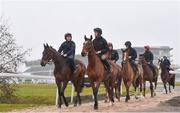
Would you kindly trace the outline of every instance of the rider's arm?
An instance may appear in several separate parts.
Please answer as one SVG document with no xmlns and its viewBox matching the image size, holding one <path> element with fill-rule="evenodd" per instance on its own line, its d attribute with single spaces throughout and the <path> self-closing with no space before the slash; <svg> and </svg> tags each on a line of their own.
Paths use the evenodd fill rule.
<svg viewBox="0 0 180 113">
<path fill-rule="evenodd" d="M 104 38 L 103 41 L 104 49 L 101 50 L 101 53 L 105 53 L 109 51 L 108 45 L 106 40 Z"/>
<path fill-rule="evenodd" d="M 150 57 L 150 61 L 153 61 L 154 59 L 154 55 L 153 57 L 152 51 L 150 55 L 152 55 Z"/>
<path fill-rule="evenodd" d="M 58 52 L 61 53 L 63 51 L 64 47 L 64 43 L 63 42 L 59 48 Z"/>
<path fill-rule="evenodd" d="M 72 42 L 72 46 L 70 50 L 66 53 L 67 55 L 68 56 L 72 56 L 70 55 L 74 54 L 75 48 L 75 44 L 76 43 Z"/>
<path fill-rule="evenodd" d="M 119 55 L 116 49 L 115 52 L 115 61 L 118 61 L 119 57 Z"/>
<path fill-rule="evenodd" d="M 131 59 L 135 60 L 137 57 L 137 53 L 135 49 L 133 49 L 133 53 L 132 54 Z"/>
</svg>

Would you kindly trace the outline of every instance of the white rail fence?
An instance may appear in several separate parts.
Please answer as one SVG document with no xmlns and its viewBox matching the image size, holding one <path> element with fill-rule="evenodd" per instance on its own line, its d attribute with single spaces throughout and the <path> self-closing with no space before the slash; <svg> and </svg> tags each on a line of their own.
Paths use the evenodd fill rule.
<svg viewBox="0 0 180 113">
<path fill-rule="evenodd" d="M 47 76 L 37 75 L 33 75 L 19 74 L 4 73 L 0 73 L 0 77 L 9 77 L 18 78 L 33 79 L 39 79 L 50 80 L 54 80 L 54 84 L 55 82 L 55 81 L 53 76 Z M 73 102 L 74 91 L 74 87 L 70 82 L 71 86 L 71 102 Z M 58 97 L 59 99 L 58 94 L 58 88 L 56 91 L 56 98 L 55 102 L 56 106 L 58 102 Z M 180 71 L 170 71 L 170 73 L 175 74 L 180 74 Z M 122 95 L 122 92 L 121 93 Z"/>
<path fill-rule="evenodd" d="M 55 82 L 54 77 L 52 76 L 47 76 L 37 75 L 33 75 L 19 74 L 4 73 L 0 73 L 0 77 L 9 77 L 18 78 L 33 79 L 39 79 L 50 80 L 54 80 L 54 84 Z M 71 102 L 73 102 L 74 88 L 74 87 L 70 82 L 71 86 Z M 58 88 L 56 91 L 56 98 L 55 103 L 57 106 L 58 100 Z"/>
</svg>

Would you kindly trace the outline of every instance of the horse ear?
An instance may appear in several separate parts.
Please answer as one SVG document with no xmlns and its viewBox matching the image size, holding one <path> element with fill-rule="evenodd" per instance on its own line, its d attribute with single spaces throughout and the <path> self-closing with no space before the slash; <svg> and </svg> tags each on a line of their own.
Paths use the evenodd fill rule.
<svg viewBox="0 0 180 113">
<path fill-rule="evenodd" d="M 91 41 L 93 38 L 91 34 L 90 39 Z"/>
<path fill-rule="evenodd" d="M 124 51 L 121 47 L 121 51 L 124 52 Z"/>
<path fill-rule="evenodd" d="M 46 42 L 46 47 L 49 48 L 49 46 Z"/>
<path fill-rule="evenodd" d="M 46 49 L 46 45 L 44 43 L 43 46 L 44 44 L 44 49 Z"/>
<path fill-rule="evenodd" d="M 85 42 L 87 39 L 87 38 L 85 34 L 84 36 Z"/>
</svg>

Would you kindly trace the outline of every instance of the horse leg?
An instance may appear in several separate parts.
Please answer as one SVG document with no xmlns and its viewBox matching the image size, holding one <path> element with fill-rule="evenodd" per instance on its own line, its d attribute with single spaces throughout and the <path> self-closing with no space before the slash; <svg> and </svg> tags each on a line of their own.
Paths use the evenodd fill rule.
<svg viewBox="0 0 180 113">
<path fill-rule="evenodd" d="M 61 92 L 61 94 L 63 98 L 64 102 L 66 106 L 67 107 L 68 107 L 68 103 L 64 95 L 65 88 L 67 87 L 68 81 L 64 81 L 66 82 L 63 82 L 63 86 Z"/>
<path fill-rule="evenodd" d="M 113 92 L 111 91 L 113 91 L 111 87 L 110 89 L 109 81 L 108 80 L 104 82 L 104 84 L 106 88 L 107 92 L 108 90 L 108 95 L 110 102 L 114 102 L 114 100 L 112 94 Z"/>
<path fill-rule="evenodd" d="M 118 86 L 117 84 L 118 92 L 118 101 L 120 101 L 121 93 L 122 88 L 121 90 L 122 80 L 122 79 L 121 77 L 118 81 Z"/>
<path fill-rule="evenodd" d="M 165 91 L 167 95 L 167 91 L 166 82 L 163 82 Z"/>
<path fill-rule="evenodd" d="M 106 88 L 106 92 L 105 101 L 103 102 L 107 103 L 109 100 L 108 96 L 108 92 Z"/>
<path fill-rule="evenodd" d="M 92 87 L 94 99 L 95 104 L 94 102 L 94 109 L 97 110 L 98 108 L 98 104 L 97 95 L 100 84 L 100 82 L 97 83 L 90 81 Z"/>
<path fill-rule="evenodd" d="M 169 93 L 171 93 L 170 81 L 169 84 Z"/>
<path fill-rule="evenodd" d="M 153 85 L 152 81 L 150 81 L 150 85 L 151 95 L 152 98 L 154 96 Z"/>
<path fill-rule="evenodd" d="M 125 102 L 129 102 L 127 101 L 130 100 L 129 91 L 130 84 L 129 86 L 128 82 L 123 82 L 125 83 L 126 91 L 126 95 Z"/>
<path fill-rule="evenodd" d="M 75 106 L 77 106 L 78 96 L 78 95 L 77 82 L 73 81 L 73 83 L 76 93 L 77 93 L 75 98 L 74 105 Z"/>
<path fill-rule="evenodd" d="M 145 98 L 146 88 L 146 81 L 144 81 L 143 85 L 144 83 L 143 88 L 144 92 L 143 90 L 143 95 Z"/>
<path fill-rule="evenodd" d="M 134 86 L 135 90 L 135 99 L 138 99 L 137 94 L 137 90 L 136 86 Z"/>
<path fill-rule="evenodd" d="M 56 80 L 56 82 L 58 89 L 58 108 L 61 108 L 62 103 L 61 96 L 61 82 L 57 82 Z"/>
<path fill-rule="evenodd" d="M 142 81 L 140 84 L 140 89 L 139 87 L 140 93 L 140 100 L 142 97 Z"/>
<path fill-rule="evenodd" d="M 118 86 L 114 88 L 115 93 L 115 97 L 118 101 L 119 96 L 118 98 L 118 91 L 119 87 Z"/>
</svg>

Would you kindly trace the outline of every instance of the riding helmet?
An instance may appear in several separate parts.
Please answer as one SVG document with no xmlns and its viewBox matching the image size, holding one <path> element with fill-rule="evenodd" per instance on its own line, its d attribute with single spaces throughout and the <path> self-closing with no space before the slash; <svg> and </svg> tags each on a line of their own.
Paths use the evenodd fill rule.
<svg viewBox="0 0 180 113">
<path fill-rule="evenodd" d="M 102 34 L 102 29 L 100 28 L 94 28 L 94 32 L 96 32 L 100 34 Z"/>
<path fill-rule="evenodd" d="M 64 36 L 66 40 L 66 37 L 70 36 L 71 38 L 72 36 L 72 34 L 70 33 L 66 33 Z"/>
<path fill-rule="evenodd" d="M 151 46 L 147 45 L 145 46 L 144 47 L 144 48 L 149 50 L 151 48 L 149 47 Z"/>
<path fill-rule="evenodd" d="M 132 45 L 130 41 L 126 41 L 125 43 L 125 47 L 126 46 L 132 47 L 130 46 Z"/>
<path fill-rule="evenodd" d="M 113 47 L 113 45 L 110 41 L 108 44 L 108 47 Z"/>
</svg>

